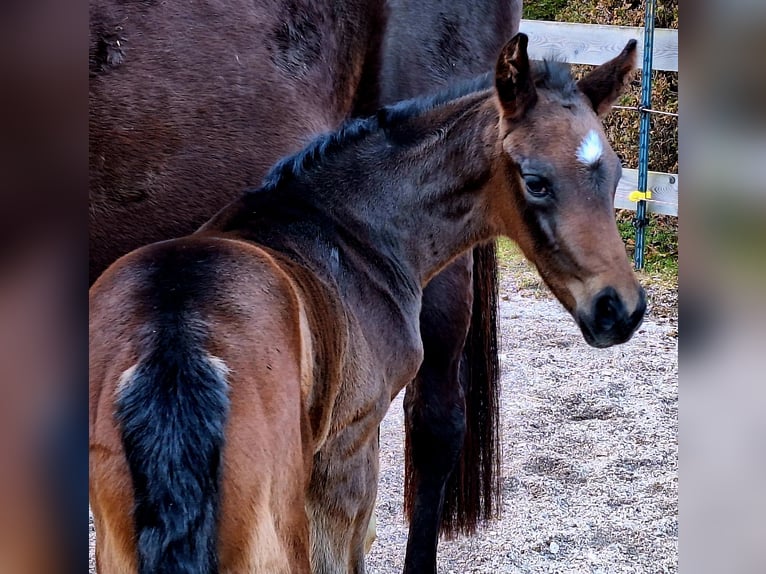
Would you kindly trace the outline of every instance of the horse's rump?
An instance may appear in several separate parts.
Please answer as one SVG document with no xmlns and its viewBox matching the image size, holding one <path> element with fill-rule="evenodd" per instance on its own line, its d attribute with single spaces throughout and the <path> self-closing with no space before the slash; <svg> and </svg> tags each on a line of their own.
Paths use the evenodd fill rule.
<svg viewBox="0 0 766 574">
<path fill-rule="evenodd" d="M 310 348 L 300 321 L 302 311 L 292 284 L 272 258 L 260 249 L 225 240 L 186 239 L 150 246 L 120 260 L 91 290 L 91 448 L 92 504 L 100 535 L 99 550 L 105 566 L 119 562 L 128 565 L 136 552 L 133 540 L 137 540 L 140 572 L 215 572 L 217 555 L 223 571 L 266 570 L 276 572 L 302 572 L 308 563 L 308 532 L 302 498 L 308 476 L 311 453 L 303 410 L 301 382 L 311 376 Z"/>
</svg>

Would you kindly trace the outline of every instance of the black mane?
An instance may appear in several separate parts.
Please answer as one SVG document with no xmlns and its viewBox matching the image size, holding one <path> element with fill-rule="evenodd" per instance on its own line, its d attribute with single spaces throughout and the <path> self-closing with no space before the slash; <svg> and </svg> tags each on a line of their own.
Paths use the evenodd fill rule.
<svg viewBox="0 0 766 574">
<path fill-rule="evenodd" d="M 381 127 L 388 128 L 393 127 L 402 122 L 457 99 L 474 93 L 488 89 L 493 86 L 494 75 L 489 72 L 479 76 L 450 85 L 433 94 L 401 101 L 382 108 L 376 114 Z"/>
<path fill-rule="evenodd" d="M 545 60 L 531 62 L 531 69 L 536 88 L 560 92 L 562 96 L 568 99 L 573 98 L 577 90 L 577 84 L 571 74 L 571 69 L 568 63 L 561 61 L 545 59 Z"/>
<path fill-rule="evenodd" d="M 461 97 L 491 88 L 493 76 L 490 72 L 474 78 L 454 84 L 432 95 L 413 98 L 383 107 L 374 115 L 364 118 L 357 118 L 347 121 L 336 131 L 319 135 L 299 152 L 281 159 L 271 168 L 264 178 L 261 187 L 252 192 L 268 191 L 276 188 L 322 161 L 329 153 L 379 130 L 393 128 L 407 120 Z"/>
<path fill-rule="evenodd" d="M 368 117 L 348 120 L 336 131 L 319 135 L 299 152 L 281 159 L 271 168 L 264 178 L 261 187 L 250 192 L 259 192 L 275 189 L 321 162 L 330 153 L 381 129 L 392 129 L 410 119 L 454 100 L 492 87 L 494 75 L 491 71 L 476 77 L 453 84 L 433 94 L 401 101 L 379 109 L 377 113 Z M 577 90 L 576 81 L 571 77 L 570 67 L 567 63 L 553 60 L 532 61 L 532 72 L 536 87 L 557 91 L 567 98 L 572 98 Z"/>
<path fill-rule="evenodd" d="M 380 129 L 379 128 L 376 116 L 365 118 L 360 118 L 347 121 L 336 132 L 329 132 L 318 136 L 299 152 L 281 159 L 271 168 L 264 178 L 261 187 L 253 191 L 257 192 L 275 189 L 287 181 L 307 170 L 321 161 L 327 154 Z"/>
</svg>

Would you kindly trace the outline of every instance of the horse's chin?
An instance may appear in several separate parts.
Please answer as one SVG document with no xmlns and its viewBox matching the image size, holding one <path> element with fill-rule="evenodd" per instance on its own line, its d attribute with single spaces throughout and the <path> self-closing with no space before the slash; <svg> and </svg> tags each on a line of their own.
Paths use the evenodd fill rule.
<svg viewBox="0 0 766 574">
<path fill-rule="evenodd" d="M 602 349 L 627 342 L 633 336 L 633 331 L 626 335 L 617 336 L 612 333 L 594 333 L 585 322 L 577 321 L 584 339 L 591 347 Z"/>
</svg>

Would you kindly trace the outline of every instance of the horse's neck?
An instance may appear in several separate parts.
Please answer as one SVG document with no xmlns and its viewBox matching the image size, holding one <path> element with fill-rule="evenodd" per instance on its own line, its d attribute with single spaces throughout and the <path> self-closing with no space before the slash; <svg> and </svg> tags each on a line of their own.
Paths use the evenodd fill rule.
<svg viewBox="0 0 766 574">
<path fill-rule="evenodd" d="M 358 324 L 366 344 L 386 370 L 388 383 L 399 384 L 415 372 L 422 351 L 418 321 L 423 285 L 458 255 L 491 235 L 486 218 L 487 192 L 492 180 L 492 155 L 496 149 L 497 111 L 489 97 L 472 96 L 393 125 L 387 134 L 376 132 L 327 158 L 322 165 L 301 175 L 289 187 L 243 197 L 217 215 L 203 228 L 206 233 L 228 233 L 278 250 L 323 279 Z"/>
<path fill-rule="evenodd" d="M 407 134 L 410 129 L 416 132 L 428 124 L 428 133 L 404 145 L 396 145 L 396 133 L 390 134 L 387 149 L 375 158 L 383 167 L 359 170 L 368 181 L 352 183 L 358 190 L 349 190 L 333 208 L 340 222 L 368 236 L 367 244 L 378 248 L 381 252 L 369 255 L 376 260 L 396 259 L 397 268 L 408 271 L 420 286 L 424 286 L 430 278 L 457 256 L 477 243 L 492 237 L 485 217 L 486 188 L 492 183 L 492 156 L 496 143 L 497 111 L 489 98 L 475 98 L 449 105 L 452 109 L 437 109 L 394 129 Z M 434 125 L 430 113 L 444 118 L 443 123 Z M 356 154 L 368 156 L 372 150 L 362 149 Z"/>
<path fill-rule="evenodd" d="M 397 134 L 376 135 L 341 157 L 315 180 L 320 187 L 316 192 L 326 214 L 332 214 L 336 234 L 330 238 L 330 266 L 322 264 L 324 270 L 335 268 L 333 280 L 337 283 L 343 303 L 353 317 L 351 331 L 358 326 L 360 337 L 350 336 L 352 351 L 375 356 L 391 398 L 414 377 L 422 360 L 422 342 L 419 330 L 419 314 L 423 287 L 429 279 L 457 256 L 478 242 L 492 237 L 485 217 L 487 192 L 492 180 L 492 157 L 496 148 L 498 115 L 493 102 L 486 98 L 469 100 L 456 109 L 435 110 L 445 118 L 444 124 L 433 124 L 433 117 L 416 118 L 411 125 L 402 125 L 400 135 L 418 134 L 423 126 L 429 126 L 427 138 L 416 137 L 406 145 L 396 142 Z M 340 174 L 332 166 L 345 168 Z M 365 161 L 372 163 L 377 169 L 365 165 Z"/>
</svg>

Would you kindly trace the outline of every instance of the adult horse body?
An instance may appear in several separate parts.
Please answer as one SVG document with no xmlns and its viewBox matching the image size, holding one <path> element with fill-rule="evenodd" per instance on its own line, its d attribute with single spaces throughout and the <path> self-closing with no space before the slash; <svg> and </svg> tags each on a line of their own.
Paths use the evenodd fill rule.
<svg viewBox="0 0 766 574">
<path fill-rule="evenodd" d="M 89 165 L 89 231 L 91 284 L 110 263 L 129 251 L 146 244 L 191 233 L 246 188 L 259 185 L 266 172 L 279 158 L 299 150 L 316 134 L 334 130 L 359 107 L 367 107 L 376 90 L 378 52 L 385 23 L 382 0 L 305 1 L 299 0 L 203 0 L 156 2 L 152 1 L 90 0 Z"/>
<path fill-rule="evenodd" d="M 635 60 L 635 41 L 623 53 L 576 83 L 553 64 L 530 69 L 525 36 L 517 35 L 502 50 L 494 79 L 486 76 L 456 92 L 395 105 L 323 138 L 274 167 L 261 188 L 242 195 L 191 236 L 139 248 L 114 263 L 91 287 L 90 443 L 91 455 L 91 498 L 98 531 L 97 559 L 100 572 L 181 573 L 238 572 L 364 572 L 363 539 L 372 510 L 377 480 L 377 428 L 394 396 L 414 377 L 423 357 L 418 317 L 424 285 L 448 263 L 474 245 L 503 233 L 516 241 L 576 320 L 589 344 L 601 347 L 626 342 L 642 320 L 646 299 L 630 267 L 613 218 L 613 195 L 620 176 L 620 162 L 606 141 L 597 116 L 609 110 Z"/>
</svg>

